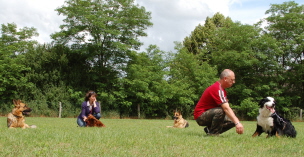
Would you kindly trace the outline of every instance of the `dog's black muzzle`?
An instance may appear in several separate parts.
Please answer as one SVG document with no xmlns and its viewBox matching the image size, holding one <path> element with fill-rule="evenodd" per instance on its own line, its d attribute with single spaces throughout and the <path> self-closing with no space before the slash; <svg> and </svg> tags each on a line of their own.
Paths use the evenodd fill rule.
<svg viewBox="0 0 304 157">
<path fill-rule="evenodd" d="M 23 111 L 22 112 L 23 115 L 29 115 L 32 110 L 33 109 L 29 108 Z"/>
</svg>

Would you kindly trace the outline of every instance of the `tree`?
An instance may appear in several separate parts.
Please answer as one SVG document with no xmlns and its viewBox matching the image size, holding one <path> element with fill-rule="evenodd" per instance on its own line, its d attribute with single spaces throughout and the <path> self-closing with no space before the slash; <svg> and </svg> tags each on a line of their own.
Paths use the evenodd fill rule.
<svg viewBox="0 0 304 157">
<path fill-rule="evenodd" d="M 58 115 L 58 103 L 61 102 L 64 110 L 69 112 L 63 112 L 61 116 L 74 116 L 75 114 L 79 114 L 79 106 L 83 101 L 84 92 L 86 92 L 92 83 L 81 80 L 86 80 L 90 77 L 89 73 L 91 68 L 88 64 L 78 64 L 80 63 L 84 63 L 87 58 L 85 54 L 73 53 L 69 47 L 63 45 L 43 44 L 39 44 L 32 50 L 24 54 L 24 60 L 23 65 L 31 69 L 32 70 L 26 72 L 25 77 L 28 81 L 35 85 L 30 88 L 24 89 L 22 92 L 24 96 L 23 100 L 29 100 L 28 102 L 37 115 L 54 116 Z"/>
<path fill-rule="evenodd" d="M 3 99 L 10 100 L 14 99 L 18 97 L 22 96 L 22 91 L 26 88 L 33 86 L 33 84 L 28 82 L 27 78 L 25 76 L 26 72 L 30 71 L 31 69 L 27 67 L 23 64 L 24 62 L 24 53 L 25 53 L 33 49 L 34 45 L 38 43 L 30 38 L 34 37 L 32 36 L 37 36 L 38 34 L 35 28 L 31 28 L 25 27 L 17 30 L 17 25 L 13 23 L 8 23 L 7 25 L 1 24 L 0 48 L 0 83 L 1 85 L 0 90 L 0 94 Z"/>
<path fill-rule="evenodd" d="M 139 54 L 134 53 L 129 62 L 126 68 L 127 76 L 123 79 L 124 85 L 124 91 L 127 96 L 126 100 L 130 103 L 121 104 L 125 111 L 133 111 L 137 111 L 137 107 L 139 104 L 143 115 L 150 116 L 161 116 L 166 114 L 167 108 L 167 98 L 170 97 L 170 89 L 167 82 L 165 77 L 167 72 L 166 71 L 166 61 L 164 57 L 165 52 L 161 51 L 156 45 L 151 45 L 147 48 L 147 52 L 137 53 Z"/>
<path fill-rule="evenodd" d="M 142 36 L 146 36 L 145 29 L 153 24 L 149 21 L 151 20 L 150 12 L 146 12 L 144 7 L 142 7 L 133 4 L 134 0 L 67 0 L 64 5 L 56 10 L 60 14 L 67 17 L 63 20 L 66 23 L 60 26 L 61 31 L 51 35 L 55 42 L 59 44 L 70 44 L 72 49 L 73 50 L 78 53 L 83 53 L 87 54 L 87 63 L 89 63 L 92 68 L 90 74 L 91 75 L 90 79 L 85 81 L 93 82 L 94 86 L 90 89 L 94 89 L 110 91 L 114 88 L 113 84 L 117 83 L 117 78 L 121 68 L 120 67 L 124 66 L 128 59 L 128 55 L 138 48 L 142 45 L 138 38 Z"/>
<path fill-rule="evenodd" d="M 207 47 L 210 46 L 210 43 L 213 43 L 215 35 L 215 31 L 220 28 L 224 27 L 228 27 L 233 23 L 231 19 L 229 17 L 225 18 L 224 15 L 220 14 L 221 13 L 216 13 L 213 17 L 209 18 L 209 17 L 206 18 L 204 26 L 203 26 L 199 24 L 194 30 L 189 37 L 186 37 L 183 42 L 183 45 L 187 48 L 189 52 L 194 54 L 198 56 L 200 60 L 205 61 L 209 61 L 207 60 L 211 57 L 208 56 L 211 54 L 210 48 Z"/>
<path fill-rule="evenodd" d="M 176 48 L 178 51 L 170 62 L 169 65 L 170 72 L 168 81 L 170 85 L 170 92 L 172 96 L 168 100 L 168 106 L 169 112 L 177 108 L 183 111 L 183 115 L 186 117 L 192 116 L 193 110 L 197 102 L 205 89 L 213 83 L 218 79 L 216 67 L 212 67 L 206 62 L 200 62 L 197 57 L 197 56 L 189 52 L 187 48 L 183 47 L 180 43 L 176 43 Z"/>
<path fill-rule="evenodd" d="M 283 90 L 281 102 L 285 106 L 291 106 L 293 103 L 296 106 L 303 107 L 304 87 L 304 43 L 304 14 L 303 9 L 304 5 L 299 5 L 293 1 L 288 2 L 284 2 L 283 4 L 272 4 L 269 10 L 265 13 L 270 15 L 264 20 L 269 24 L 265 27 L 265 34 L 268 34 L 277 40 L 280 52 L 273 56 L 280 65 L 280 70 L 277 74 L 277 78 L 282 78 L 278 82 L 278 84 Z"/>
</svg>

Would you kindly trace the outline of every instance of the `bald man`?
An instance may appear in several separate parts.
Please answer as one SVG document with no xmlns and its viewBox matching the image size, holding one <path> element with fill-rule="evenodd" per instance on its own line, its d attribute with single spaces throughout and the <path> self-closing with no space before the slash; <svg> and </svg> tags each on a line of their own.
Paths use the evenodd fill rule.
<svg viewBox="0 0 304 157">
<path fill-rule="evenodd" d="M 195 108 L 194 113 L 194 118 L 199 126 L 205 126 L 204 130 L 207 135 L 216 136 L 236 126 L 236 132 L 239 134 L 243 134 L 244 130 L 243 126 L 240 122 L 231 108 L 230 108 L 227 97 L 227 93 L 225 89 L 231 87 L 235 82 L 235 75 L 233 71 L 229 69 L 224 69 L 220 75 L 220 79 L 212 85 L 207 88 L 203 93 L 200 99 Z"/>
</svg>

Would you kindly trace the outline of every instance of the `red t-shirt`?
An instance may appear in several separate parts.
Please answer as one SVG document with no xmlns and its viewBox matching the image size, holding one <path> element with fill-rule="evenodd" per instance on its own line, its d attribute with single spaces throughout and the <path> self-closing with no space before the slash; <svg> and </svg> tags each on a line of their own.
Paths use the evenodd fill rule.
<svg viewBox="0 0 304 157">
<path fill-rule="evenodd" d="M 196 119 L 207 110 L 213 108 L 219 107 L 222 104 L 228 102 L 228 99 L 226 98 L 227 94 L 224 88 L 223 90 L 219 82 L 215 82 L 215 83 L 207 88 L 203 93 L 200 99 L 195 108 L 194 113 L 194 119 Z"/>
</svg>

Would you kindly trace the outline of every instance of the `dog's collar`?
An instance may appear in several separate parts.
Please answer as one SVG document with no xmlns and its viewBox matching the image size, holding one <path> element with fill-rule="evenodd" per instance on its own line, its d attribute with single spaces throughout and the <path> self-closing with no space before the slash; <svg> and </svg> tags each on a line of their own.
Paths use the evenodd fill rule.
<svg viewBox="0 0 304 157">
<path fill-rule="evenodd" d="M 15 115 L 13 113 L 11 114 L 18 118 L 21 118 L 23 116 L 19 116 Z"/>
</svg>

